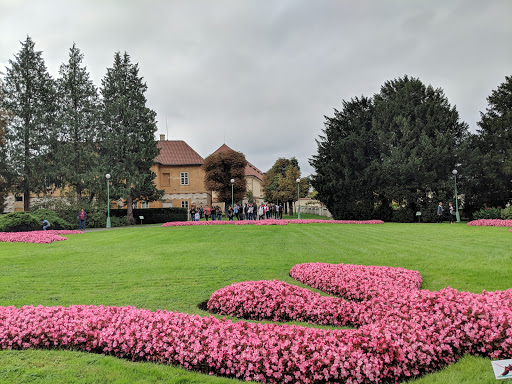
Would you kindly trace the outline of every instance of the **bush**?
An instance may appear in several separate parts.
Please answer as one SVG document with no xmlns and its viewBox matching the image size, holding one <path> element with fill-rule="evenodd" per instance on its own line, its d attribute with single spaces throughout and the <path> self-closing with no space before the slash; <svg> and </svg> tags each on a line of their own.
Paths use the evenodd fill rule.
<svg viewBox="0 0 512 384">
<path fill-rule="evenodd" d="M 66 220 L 61 217 L 58 212 L 48 209 L 37 209 L 39 210 L 34 210 L 30 212 L 33 215 L 39 220 L 45 219 L 49 221 L 50 225 L 50 229 L 61 230 L 69 230 L 78 228 L 78 224 L 73 224 Z"/>
<path fill-rule="evenodd" d="M 474 219 L 478 220 L 481 219 L 501 219 L 502 217 L 501 208 L 497 207 L 488 207 L 484 205 L 485 206 L 478 211 L 473 214 Z"/>
<path fill-rule="evenodd" d="M 26 231 L 41 230 L 42 226 L 39 218 L 35 216 L 28 212 L 15 212 L 4 215 L 0 217 L 0 232 L 19 232 Z"/>
<path fill-rule="evenodd" d="M 411 208 L 407 207 L 403 207 L 393 211 L 391 220 L 392 222 L 409 223 L 414 221 L 415 217 L 415 213 Z"/>
<path fill-rule="evenodd" d="M 511 220 L 512 218 L 512 204 L 501 211 L 501 218 L 505 220 Z"/>
<path fill-rule="evenodd" d="M 188 214 L 187 209 L 174 207 L 172 208 L 156 208 L 138 209 L 134 209 L 133 212 L 136 224 L 140 224 L 139 216 L 144 216 L 143 224 L 148 224 L 163 223 L 173 221 L 188 221 Z M 117 217 L 126 217 L 127 211 L 126 209 L 111 209 L 110 214 L 112 218 Z"/>
</svg>

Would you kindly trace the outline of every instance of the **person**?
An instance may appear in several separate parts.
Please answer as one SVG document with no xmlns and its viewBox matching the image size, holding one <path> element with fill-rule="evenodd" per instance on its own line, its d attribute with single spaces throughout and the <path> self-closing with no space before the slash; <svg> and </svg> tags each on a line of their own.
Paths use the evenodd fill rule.
<svg viewBox="0 0 512 384">
<path fill-rule="evenodd" d="M 455 220 L 455 209 L 452 203 L 453 202 L 449 202 L 449 216 L 450 224 L 452 224 Z"/>
<path fill-rule="evenodd" d="M 195 221 L 200 221 L 200 210 L 197 210 L 195 213 Z"/>
<path fill-rule="evenodd" d="M 44 232 L 45 231 L 50 227 L 50 223 L 45 219 L 42 219 L 41 221 L 43 228 Z"/>
<path fill-rule="evenodd" d="M 210 210 L 211 212 L 210 206 L 206 205 L 208 206 L 205 207 L 204 214 L 206 221 L 208 221 L 210 214 Z"/>
<path fill-rule="evenodd" d="M 228 207 L 227 213 L 228 217 L 229 222 L 230 221 L 233 221 L 234 211 L 230 204 Z"/>
<path fill-rule="evenodd" d="M 216 206 L 216 214 L 217 220 L 222 221 L 222 208 L 221 210 L 220 206 Z"/>
<path fill-rule="evenodd" d="M 264 218 L 265 212 L 263 203 L 262 203 L 259 208 L 258 211 L 259 220 L 263 220 Z"/>
<path fill-rule="evenodd" d="M 82 208 L 77 217 L 79 221 L 79 226 L 80 230 L 85 230 L 86 223 L 86 219 L 87 215 L 84 209 Z"/>
<path fill-rule="evenodd" d="M 239 207 L 237 203 L 235 203 L 233 211 L 234 212 L 234 216 L 238 219 L 236 220 L 240 220 L 239 213 Z"/>
<path fill-rule="evenodd" d="M 442 223 L 443 219 L 443 203 L 441 202 L 440 201 L 437 210 L 437 217 L 438 215 L 437 221 L 438 223 Z"/>
<path fill-rule="evenodd" d="M 192 206 L 190 210 L 190 215 L 191 221 L 195 221 L 195 215 L 196 211 L 195 206 Z"/>
</svg>

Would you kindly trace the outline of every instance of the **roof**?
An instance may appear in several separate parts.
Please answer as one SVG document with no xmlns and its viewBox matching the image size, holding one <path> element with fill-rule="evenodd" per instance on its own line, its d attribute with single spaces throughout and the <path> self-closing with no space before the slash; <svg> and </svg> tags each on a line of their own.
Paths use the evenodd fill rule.
<svg viewBox="0 0 512 384">
<path fill-rule="evenodd" d="M 245 176 L 253 176 L 263 181 L 264 177 L 264 173 L 262 172 L 256 167 L 251 163 L 248 161 L 246 166 L 245 169 Z M 226 144 L 222 144 L 222 146 L 217 149 L 213 154 L 217 154 L 218 153 L 227 151 L 232 149 L 228 146 Z"/>
<path fill-rule="evenodd" d="M 180 140 L 166 140 L 157 142 L 157 147 L 161 149 L 160 154 L 156 157 L 154 161 L 163 165 L 201 165 L 204 163 L 204 159 L 184 141 Z"/>
</svg>

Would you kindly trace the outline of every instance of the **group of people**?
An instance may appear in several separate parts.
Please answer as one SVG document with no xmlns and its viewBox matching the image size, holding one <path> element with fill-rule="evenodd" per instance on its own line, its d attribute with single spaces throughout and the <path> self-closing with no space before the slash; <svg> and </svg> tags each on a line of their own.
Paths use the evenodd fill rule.
<svg viewBox="0 0 512 384">
<path fill-rule="evenodd" d="M 456 220 L 456 210 L 452 202 L 449 202 L 449 211 L 448 213 L 450 224 L 455 222 Z M 439 204 L 437 210 L 437 221 L 438 223 L 442 223 L 443 219 L 443 215 L 444 211 L 443 202 L 439 202 Z"/>
<path fill-rule="evenodd" d="M 246 203 L 243 205 L 234 204 L 234 206 L 229 205 L 226 210 L 225 214 L 230 221 L 235 219 L 240 220 L 260 220 L 273 218 L 274 219 L 282 219 L 283 212 L 284 208 L 282 204 L 262 203 L 259 205 L 251 203 Z M 203 218 L 207 221 L 211 218 L 213 221 L 218 220 L 222 220 L 223 211 L 219 206 L 208 206 L 196 208 L 194 205 L 190 210 L 190 219 L 193 221 L 198 221 Z"/>
</svg>

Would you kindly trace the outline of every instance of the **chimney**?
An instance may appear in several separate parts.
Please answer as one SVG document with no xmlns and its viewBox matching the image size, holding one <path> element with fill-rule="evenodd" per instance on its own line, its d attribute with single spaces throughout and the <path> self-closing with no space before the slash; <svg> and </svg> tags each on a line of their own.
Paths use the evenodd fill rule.
<svg viewBox="0 0 512 384">
<path fill-rule="evenodd" d="M 165 141 L 165 135 L 164 134 L 160 134 L 160 141 Z"/>
</svg>

